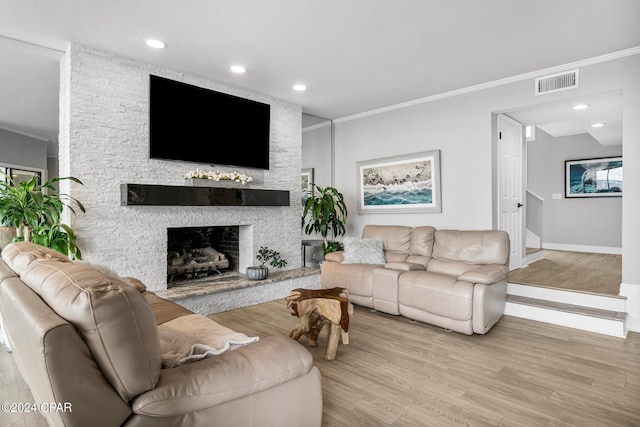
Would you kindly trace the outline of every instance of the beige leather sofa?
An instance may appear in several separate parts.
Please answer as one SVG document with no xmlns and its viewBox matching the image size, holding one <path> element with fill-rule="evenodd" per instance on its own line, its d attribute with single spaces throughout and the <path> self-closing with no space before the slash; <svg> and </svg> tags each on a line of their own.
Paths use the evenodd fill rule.
<svg viewBox="0 0 640 427">
<path fill-rule="evenodd" d="M 363 230 L 362 238 L 381 238 L 384 242 L 384 255 L 387 262 L 383 265 L 361 264 L 344 264 L 344 252 L 328 253 L 322 266 L 321 281 L 324 288 L 347 287 L 351 302 L 390 314 L 403 316 L 466 334 L 483 334 L 489 331 L 501 317 L 505 308 L 509 252 L 509 239 L 507 233 L 500 231 L 473 231 L 439 230 L 429 226 L 418 227 L 366 225 Z"/>
<path fill-rule="evenodd" d="M 4 248 L 0 265 L 0 308 L 17 366 L 33 393 L 37 407 L 57 404 L 57 410 L 41 411 L 51 426 L 286 426 L 320 426 L 322 414 L 322 397 L 320 376 L 310 353 L 298 343 L 285 336 L 273 336 L 211 358 L 169 369 L 162 369 L 158 325 L 191 312 L 148 291 L 138 282 L 110 277 L 84 263 L 73 262 L 61 254 L 31 243 L 13 243 Z"/>
</svg>

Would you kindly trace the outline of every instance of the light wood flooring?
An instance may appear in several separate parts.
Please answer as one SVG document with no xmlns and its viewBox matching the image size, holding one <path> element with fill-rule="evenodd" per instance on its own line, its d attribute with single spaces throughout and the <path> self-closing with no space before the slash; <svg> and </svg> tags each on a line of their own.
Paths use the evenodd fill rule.
<svg viewBox="0 0 640 427">
<path fill-rule="evenodd" d="M 627 340 L 506 316 L 486 335 L 467 336 L 403 318 L 384 314 L 357 306 L 350 328 L 350 345 L 339 345 L 336 361 L 325 361 L 326 339 L 324 331 L 318 347 L 310 349 L 323 378 L 324 426 L 545 426 L 640 426 L 640 334 L 630 333 Z M 287 334 L 296 322 L 282 302 L 272 302 L 210 316 L 224 325 L 250 335 Z"/>
<path fill-rule="evenodd" d="M 541 286 L 599 294 L 610 295 L 618 295 L 622 276 L 622 255 L 587 253 L 551 250 L 544 250 L 544 259 L 532 263 L 527 267 L 515 270 L 509 273 L 508 280 L 513 283 L 536 286 Z"/>
<path fill-rule="evenodd" d="M 310 350 L 321 373 L 324 403 L 323 426 L 395 426 L 600 426 L 640 426 L 640 334 L 630 333 L 627 340 L 506 316 L 486 335 L 467 336 L 401 317 L 388 315 L 356 306 L 350 329 L 350 345 L 339 345 L 336 361 L 323 360 L 328 338 L 323 330 L 317 348 L 307 347 L 304 337 L 300 341 Z M 275 301 L 210 316 L 226 326 L 252 336 L 287 335 L 299 319 L 291 316 L 283 301 Z M 31 401 L 30 394 L 16 377 L 11 357 L 2 351 L 0 362 L 3 401 Z M 37 419 L 13 420 L 0 413 L 2 426 L 42 425 Z"/>
</svg>

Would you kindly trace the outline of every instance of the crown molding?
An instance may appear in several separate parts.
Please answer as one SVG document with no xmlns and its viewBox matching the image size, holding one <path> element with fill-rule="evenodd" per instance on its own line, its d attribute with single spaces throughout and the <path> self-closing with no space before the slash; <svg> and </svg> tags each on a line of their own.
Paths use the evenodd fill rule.
<svg viewBox="0 0 640 427">
<path fill-rule="evenodd" d="M 0 129 L 16 134 L 17 134 L 45 142 L 50 142 L 50 139 L 36 135 L 25 132 L 24 132 L 0 125 Z"/>
<path fill-rule="evenodd" d="M 332 121 L 329 120 L 329 121 L 317 124 L 303 128 L 302 131 L 303 133 L 306 132 L 329 126 L 332 124 Z"/>
<path fill-rule="evenodd" d="M 640 54 L 640 46 L 632 48 L 562 65 L 539 70 L 480 84 L 450 91 L 384 107 L 335 119 L 332 121 L 335 123 L 341 123 L 383 113 L 448 98 L 496 87 L 537 77 L 548 74 L 558 73 L 570 69 L 588 66 L 618 59 L 638 54 Z"/>
</svg>

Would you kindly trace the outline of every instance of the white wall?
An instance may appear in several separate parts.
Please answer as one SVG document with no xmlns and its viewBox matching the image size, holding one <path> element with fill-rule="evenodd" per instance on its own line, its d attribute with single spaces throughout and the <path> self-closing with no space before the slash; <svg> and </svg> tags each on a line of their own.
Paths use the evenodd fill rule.
<svg viewBox="0 0 640 427">
<path fill-rule="evenodd" d="M 624 286 L 622 292 L 636 295 L 629 299 L 629 328 L 640 331 L 640 292 L 635 292 L 640 285 L 640 223 L 637 214 L 640 210 L 640 93 L 640 54 L 580 67 L 580 88 L 536 97 L 534 93 L 534 77 L 524 80 L 452 97 L 434 97 L 432 101 L 403 108 L 348 120 L 336 119 L 335 142 L 336 187 L 345 194 L 350 208 L 348 230 L 349 235 L 360 235 L 363 226 L 370 223 L 387 224 L 432 225 L 438 228 L 459 228 L 463 229 L 492 228 L 495 222 L 492 185 L 493 167 L 492 152 L 493 148 L 492 113 L 510 111 L 520 108 L 579 96 L 622 90 L 623 98 L 623 149 L 625 162 L 624 195 L 622 202 L 622 224 L 623 282 L 631 287 Z M 441 149 L 442 199 L 443 213 L 425 214 L 372 214 L 358 215 L 356 211 L 356 181 L 355 162 L 363 160 L 422 151 Z"/>
<path fill-rule="evenodd" d="M 564 187 L 565 183 L 564 172 L 565 160 L 571 160 L 622 156 L 622 146 L 603 146 L 588 134 L 575 135 L 555 138 L 538 128 L 535 141 L 527 143 L 527 170 L 528 188 L 545 200 L 543 204 L 543 244 L 548 243 L 564 245 L 575 245 L 587 247 L 622 248 L 622 197 L 589 198 L 564 198 Z M 562 199 L 552 199 L 552 193 L 562 194 Z"/>
<path fill-rule="evenodd" d="M 60 176 L 74 175 L 84 182 L 83 186 L 63 182 L 60 189 L 79 199 L 87 207 L 87 212 L 68 219 L 78 236 L 78 242 L 87 261 L 108 265 L 120 274 L 138 277 L 151 289 L 166 289 L 167 227 L 230 225 L 246 226 L 251 253 L 264 244 L 279 251 L 289 264 L 287 268 L 300 267 L 301 165 L 301 107 L 263 95 L 131 60 L 76 44 L 71 44 L 61 65 L 60 134 Z M 121 206 L 120 183 L 184 185 L 183 174 L 197 167 L 209 169 L 207 165 L 149 159 L 148 105 L 149 73 L 271 104 L 270 171 L 238 170 L 260 178 L 258 188 L 290 190 L 290 207 L 229 207 Z M 252 265 L 253 260 L 240 259 L 240 264 Z M 228 141 L 235 145 L 243 141 Z"/>
</svg>

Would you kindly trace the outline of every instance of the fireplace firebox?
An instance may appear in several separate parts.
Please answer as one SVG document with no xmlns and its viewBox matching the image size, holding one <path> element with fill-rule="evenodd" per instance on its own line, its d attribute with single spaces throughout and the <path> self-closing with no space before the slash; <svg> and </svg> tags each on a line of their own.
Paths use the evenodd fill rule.
<svg viewBox="0 0 640 427">
<path fill-rule="evenodd" d="M 167 247 L 167 287 L 173 287 L 203 281 L 214 281 L 237 276 L 239 271 L 239 226 L 211 226 L 209 227 L 193 227 L 171 228 L 167 229 L 168 242 Z"/>
</svg>

